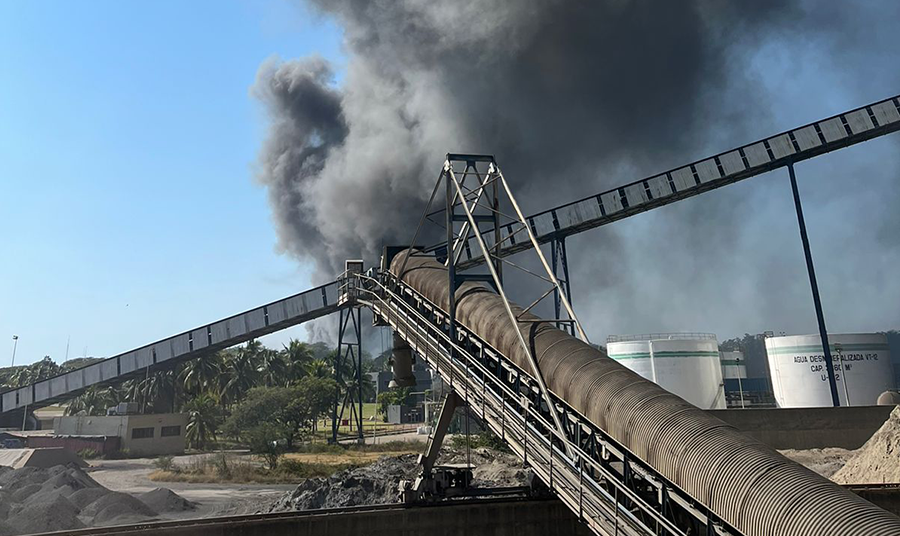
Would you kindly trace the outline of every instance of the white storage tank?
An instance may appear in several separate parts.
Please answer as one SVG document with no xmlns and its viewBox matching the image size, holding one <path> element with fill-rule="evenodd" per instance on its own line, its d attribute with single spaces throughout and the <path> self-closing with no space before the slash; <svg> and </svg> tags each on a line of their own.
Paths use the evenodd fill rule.
<svg viewBox="0 0 900 536">
<path fill-rule="evenodd" d="M 747 379 L 746 365 L 742 351 L 726 351 L 720 353 L 720 362 L 724 379 Z"/>
<path fill-rule="evenodd" d="M 820 335 L 809 335 L 768 337 L 766 341 L 767 356 L 775 398 L 779 407 L 824 407 L 833 405 Z M 854 406 L 875 405 L 880 394 L 895 387 L 894 379 L 887 341 L 884 334 L 828 334 L 840 404 Z"/>
<path fill-rule="evenodd" d="M 607 352 L 609 357 L 644 377 L 702 409 L 724 409 L 726 405 L 717 340 L 714 334 L 694 333 L 670 333 L 622 336 L 610 336 L 607 340 Z"/>
</svg>

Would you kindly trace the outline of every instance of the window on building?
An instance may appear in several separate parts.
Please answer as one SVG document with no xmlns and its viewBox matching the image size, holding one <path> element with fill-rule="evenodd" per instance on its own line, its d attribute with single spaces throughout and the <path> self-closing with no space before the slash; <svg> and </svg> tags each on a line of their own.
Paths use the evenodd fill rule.
<svg viewBox="0 0 900 536">
<path fill-rule="evenodd" d="M 165 437 L 180 436 L 181 434 L 181 426 L 162 426 L 161 429 L 161 437 Z"/>
<path fill-rule="evenodd" d="M 154 427 L 147 427 L 145 428 L 136 428 L 132 429 L 132 439 L 137 439 L 154 438 Z"/>
</svg>

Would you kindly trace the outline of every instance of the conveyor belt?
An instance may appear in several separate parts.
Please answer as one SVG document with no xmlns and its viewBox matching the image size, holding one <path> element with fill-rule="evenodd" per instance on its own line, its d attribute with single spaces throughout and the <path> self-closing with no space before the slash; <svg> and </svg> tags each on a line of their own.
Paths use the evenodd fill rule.
<svg viewBox="0 0 900 536">
<path fill-rule="evenodd" d="M 545 243 L 572 235 L 777 169 L 798 162 L 900 130 L 900 95 L 818 121 L 615 188 L 528 216 L 527 220 L 539 243 Z M 498 251 L 501 258 L 530 248 L 527 238 L 516 234 L 512 224 L 501 228 L 502 239 L 506 240 Z M 464 269 L 484 262 L 474 238 L 470 238 L 465 246 L 457 269 Z M 426 249 L 431 253 L 444 247 L 443 243 Z"/>
<path fill-rule="evenodd" d="M 166 367 L 251 340 L 334 312 L 343 306 L 339 299 L 339 283 L 335 281 L 239 314 L 223 319 L 62 374 L 0 394 L 0 413 L 43 407 L 76 396 L 89 387 L 115 384 L 147 373 L 148 368 Z"/>
<path fill-rule="evenodd" d="M 456 341 L 449 341 L 446 308 L 449 301 L 447 269 L 433 258 L 414 256 L 406 267 L 403 283 L 389 272 L 372 279 L 363 300 L 385 321 L 463 398 L 488 427 L 501 437 L 574 512 L 598 534 L 710 534 L 804 536 L 892 536 L 900 534 L 900 519 L 796 463 L 618 364 L 597 350 L 513 305 L 518 325 L 513 327 L 504 315 L 501 297 L 486 287 L 464 282 L 457 291 Z M 521 368 L 529 363 L 513 335 L 518 328 L 538 360 L 564 431 L 558 434 L 533 377 Z M 393 259 L 391 270 L 401 269 L 404 252 Z"/>
</svg>

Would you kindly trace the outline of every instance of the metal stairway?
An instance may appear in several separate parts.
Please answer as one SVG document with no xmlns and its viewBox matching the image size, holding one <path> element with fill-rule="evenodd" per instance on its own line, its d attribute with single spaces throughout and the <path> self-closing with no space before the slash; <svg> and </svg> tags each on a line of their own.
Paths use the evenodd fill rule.
<svg viewBox="0 0 900 536">
<path fill-rule="evenodd" d="M 557 397 L 553 396 L 555 409 L 563 423 L 564 435 L 558 434 L 535 379 L 460 324 L 455 325 L 455 340 L 450 339 L 447 313 L 427 300 L 392 274 L 370 271 L 368 275 L 356 274 L 359 282 L 350 298 L 371 308 L 377 320 L 391 326 L 468 405 L 473 413 L 512 449 L 588 527 L 600 535 L 735 535 L 740 534 L 661 476 L 653 468 L 631 455 L 619 444 Z"/>
</svg>

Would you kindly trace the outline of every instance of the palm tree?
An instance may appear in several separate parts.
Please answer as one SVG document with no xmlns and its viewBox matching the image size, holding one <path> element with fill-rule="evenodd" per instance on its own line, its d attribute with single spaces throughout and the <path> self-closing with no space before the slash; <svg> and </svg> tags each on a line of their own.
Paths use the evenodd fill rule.
<svg viewBox="0 0 900 536">
<path fill-rule="evenodd" d="M 209 443 L 216 440 L 216 432 L 218 421 L 218 407 L 215 399 L 208 394 L 203 394 L 186 403 L 183 410 L 188 413 L 188 421 L 185 431 L 185 437 L 188 447 L 201 450 L 206 448 Z"/>
<path fill-rule="evenodd" d="M 376 394 L 376 387 L 375 383 L 369 375 L 364 372 L 361 377 L 362 393 L 362 397 L 363 401 L 374 401 Z M 355 400 L 358 394 L 359 383 L 354 372 L 354 374 L 344 382 L 345 384 L 344 389 L 350 392 L 351 398 Z"/>
<path fill-rule="evenodd" d="M 289 377 L 289 381 L 295 381 L 301 379 L 307 375 L 309 363 L 314 360 L 312 350 L 309 345 L 295 339 L 291 339 L 288 344 L 283 347 L 282 353 L 288 369 L 287 373 Z"/>
<path fill-rule="evenodd" d="M 306 375 L 321 378 L 328 378 L 332 377 L 333 367 L 328 361 L 321 359 L 310 361 L 306 368 Z"/>
<path fill-rule="evenodd" d="M 172 369 L 152 371 L 143 378 L 138 378 L 130 380 L 124 384 L 126 398 L 130 401 L 138 403 L 144 413 L 153 413 L 174 412 L 179 403 L 179 390 L 177 384 L 178 371 Z"/>
<path fill-rule="evenodd" d="M 178 378 L 179 381 L 187 393 L 194 396 L 198 396 L 207 391 L 217 393 L 218 389 L 216 383 L 219 379 L 223 368 L 223 355 L 219 352 L 206 354 L 185 363 Z"/>
<path fill-rule="evenodd" d="M 262 385 L 267 387 L 284 386 L 288 384 L 290 380 L 288 376 L 288 365 L 284 359 L 283 354 L 277 351 L 266 348 L 261 351 L 259 359 L 259 377 Z"/>
<path fill-rule="evenodd" d="M 258 370 L 257 361 L 261 347 L 257 341 L 249 341 L 247 346 L 226 354 L 221 376 L 222 381 L 219 392 L 220 403 L 224 406 L 231 405 L 241 400 L 248 391 L 257 384 Z"/>
<path fill-rule="evenodd" d="M 76 415 L 101 416 L 106 414 L 107 409 L 119 403 L 121 399 L 121 393 L 114 387 L 89 387 L 80 395 L 72 399 L 67 406 L 65 411 L 66 415 Z"/>
</svg>

